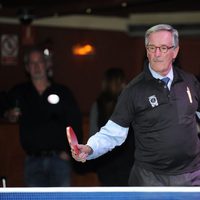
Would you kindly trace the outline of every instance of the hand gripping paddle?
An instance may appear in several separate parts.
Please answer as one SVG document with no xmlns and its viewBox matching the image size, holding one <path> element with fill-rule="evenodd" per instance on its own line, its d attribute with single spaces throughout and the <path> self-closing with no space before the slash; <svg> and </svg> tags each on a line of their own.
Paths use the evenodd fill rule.
<svg viewBox="0 0 200 200">
<path fill-rule="evenodd" d="M 77 146 L 78 142 L 77 136 L 76 135 L 72 128 L 72 126 L 71 128 L 70 126 L 66 128 L 66 134 L 70 147 L 74 150 L 76 154 L 79 154 L 79 150 Z"/>
</svg>

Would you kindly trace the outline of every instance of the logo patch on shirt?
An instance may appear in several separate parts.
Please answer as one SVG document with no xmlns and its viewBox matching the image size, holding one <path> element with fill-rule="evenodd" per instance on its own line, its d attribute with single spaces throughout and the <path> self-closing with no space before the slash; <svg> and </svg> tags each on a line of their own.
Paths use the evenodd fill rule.
<svg viewBox="0 0 200 200">
<path fill-rule="evenodd" d="M 152 107 L 154 107 L 158 106 L 158 101 L 155 95 L 151 95 L 153 96 L 148 97 L 150 103 Z"/>
</svg>

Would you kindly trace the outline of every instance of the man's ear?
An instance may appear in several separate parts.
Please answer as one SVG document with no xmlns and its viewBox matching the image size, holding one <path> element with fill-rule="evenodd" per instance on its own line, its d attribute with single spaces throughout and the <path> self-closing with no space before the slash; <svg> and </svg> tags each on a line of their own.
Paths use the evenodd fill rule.
<svg viewBox="0 0 200 200">
<path fill-rule="evenodd" d="M 179 46 L 177 46 L 174 50 L 174 54 L 173 58 L 175 59 L 177 57 L 179 50 Z"/>
</svg>

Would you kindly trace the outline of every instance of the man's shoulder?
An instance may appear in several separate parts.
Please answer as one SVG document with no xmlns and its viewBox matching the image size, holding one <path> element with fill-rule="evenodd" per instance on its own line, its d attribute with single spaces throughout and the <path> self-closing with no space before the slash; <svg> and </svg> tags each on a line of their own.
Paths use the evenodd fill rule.
<svg viewBox="0 0 200 200">
<path fill-rule="evenodd" d="M 130 81 L 123 90 L 121 94 L 121 96 L 125 96 L 129 98 L 130 98 L 138 94 L 138 91 L 142 90 L 140 89 L 144 87 L 145 81 L 145 76 L 143 72 L 142 72 Z"/>
<path fill-rule="evenodd" d="M 144 73 L 143 72 L 141 73 L 135 77 L 128 83 L 126 88 L 130 88 L 128 89 L 136 87 L 142 83 L 143 83 L 144 79 Z"/>
<path fill-rule="evenodd" d="M 51 88 L 50 90 L 55 92 L 58 93 L 62 94 L 63 96 L 74 97 L 74 95 L 71 89 L 67 86 L 63 84 L 54 82 L 51 84 Z"/>
<path fill-rule="evenodd" d="M 55 82 L 52 82 L 51 87 L 55 89 L 64 91 L 71 92 L 71 89 L 67 86 L 63 84 Z"/>
<path fill-rule="evenodd" d="M 176 72 L 177 73 L 178 73 L 179 77 L 180 75 L 182 79 L 183 78 L 185 80 L 194 80 L 195 78 L 194 74 L 191 73 L 178 67 L 174 67 L 174 68 Z"/>
</svg>

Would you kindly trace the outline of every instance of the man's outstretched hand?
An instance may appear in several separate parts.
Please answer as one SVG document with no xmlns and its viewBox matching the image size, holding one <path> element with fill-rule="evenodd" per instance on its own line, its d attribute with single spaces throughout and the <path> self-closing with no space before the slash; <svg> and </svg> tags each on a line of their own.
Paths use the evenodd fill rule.
<svg viewBox="0 0 200 200">
<path fill-rule="evenodd" d="M 71 147 L 72 156 L 76 161 L 81 162 L 86 162 L 88 155 L 90 155 L 93 151 L 91 147 L 87 145 L 79 144 L 76 145 L 79 151 L 78 155 L 75 150 L 75 149 L 72 148 L 74 147 Z"/>
</svg>

